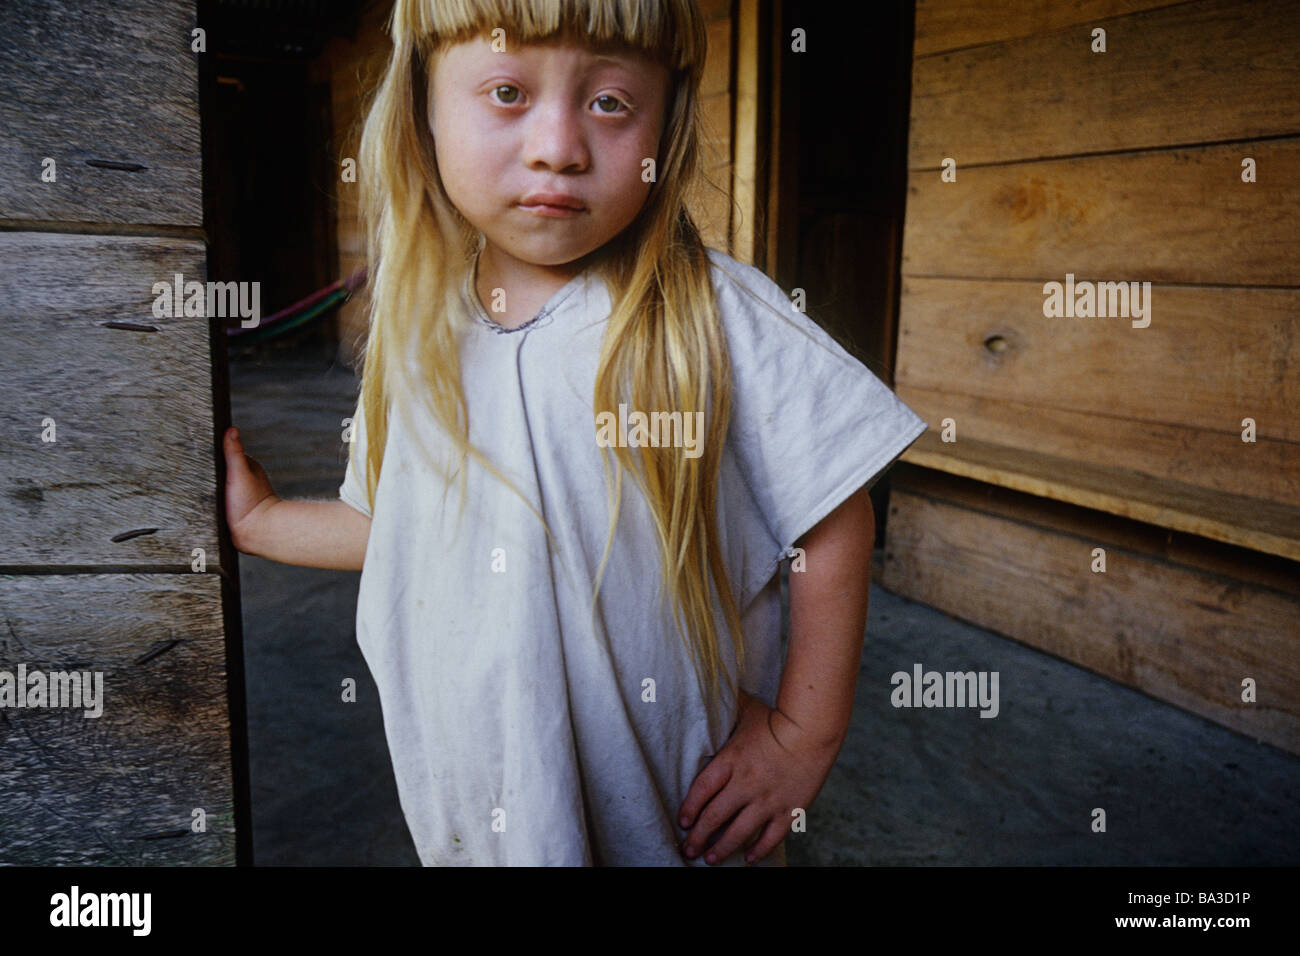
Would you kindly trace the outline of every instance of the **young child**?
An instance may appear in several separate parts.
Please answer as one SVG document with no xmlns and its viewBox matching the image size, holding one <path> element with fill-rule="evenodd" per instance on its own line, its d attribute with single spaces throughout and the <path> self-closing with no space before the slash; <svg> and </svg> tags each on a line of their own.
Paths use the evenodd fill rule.
<svg viewBox="0 0 1300 956">
<path fill-rule="evenodd" d="M 694 0 L 396 0 L 391 25 L 393 55 L 367 118 L 359 164 L 371 253 L 371 320 L 349 464 L 337 503 L 283 501 L 228 431 L 228 518 L 239 549 L 289 563 L 362 569 L 356 636 L 378 687 L 401 805 L 423 864 L 626 865 L 784 863 L 783 840 L 806 813 L 832 766 L 848 726 L 865 628 L 873 521 L 867 489 L 925 429 L 925 424 L 757 270 L 704 247 L 684 206 L 699 154 L 698 95 L 706 33 Z M 779 562 L 790 556 L 791 636 L 783 669 L 780 646 Z"/>
</svg>

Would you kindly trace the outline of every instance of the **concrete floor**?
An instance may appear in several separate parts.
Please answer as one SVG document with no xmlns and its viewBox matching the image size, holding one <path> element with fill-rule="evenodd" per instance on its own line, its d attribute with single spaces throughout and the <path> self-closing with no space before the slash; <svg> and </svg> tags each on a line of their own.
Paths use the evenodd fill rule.
<svg viewBox="0 0 1300 956">
<path fill-rule="evenodd" d="M 809 813 L 808 831 L 786 839 L 790 865 L 1297 865 L 1300 854 L 1300 760 L 1067 663 L 873 587 L 867 638 L 851 732 L 822 793 Z M 354 623 L 359 574 L 296 567 L 239 556 L 249 713 L 255 860 L 258 865 L 419 865 L 399 808 L 375 688 L 355 641 Z M 340 422 L 353 411 L 358 380 L 331 356 L 261 350 L 257 359 L 231 359 L 232 415 L 250 454 L 262 462 L 282 497 L 335 498 L 346 462 Z M 890 675 L 920 662 L 928 669 L 963 670 L 977 660 L 1000 673 L 1000 714 L 987 720 L 971 709 L 894 709 Z M 341 702 L 341 682 L 351 676 L 357 681 L 358 702 Z M 1091 832 L 1095 807 L 1106 809 L 1106 833 Z"/>
</svg>

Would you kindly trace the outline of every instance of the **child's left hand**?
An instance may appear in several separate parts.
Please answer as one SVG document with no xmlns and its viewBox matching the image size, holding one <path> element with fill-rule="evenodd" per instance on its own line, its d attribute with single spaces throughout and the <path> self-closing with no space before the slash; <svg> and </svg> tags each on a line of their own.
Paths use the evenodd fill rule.
<svg viewBox="0 0 1300 956">
<path fill-rule="evenodd" d="M 727 742 L 694 780 L 678 813 L 680 825 L 689 830 L 681 851 L 689 860 L 697 856 L 713 833 L 731 821 L 716 843 L 707 850 L 706 863 L 720 863 L 741 847 L 754 843 L 745 858 L 750 862 L 761 860 L 780 844 L 790 829 L 793 809 L 807 809 L 823 785 L 843 741 L 839 740 L 817 740 L 780 711 L 767 706 L 741 690 L 739 722 Z"/>
</svg>

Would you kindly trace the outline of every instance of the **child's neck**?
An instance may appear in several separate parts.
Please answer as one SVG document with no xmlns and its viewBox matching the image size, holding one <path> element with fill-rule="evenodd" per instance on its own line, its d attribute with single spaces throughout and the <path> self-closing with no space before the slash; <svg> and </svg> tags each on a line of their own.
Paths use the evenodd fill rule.
<svg viewBox="0 0 1300 956">
<path fill-rule="evenodd" d="M 495 323 L 505 328 L 513 329 L 531 320 L 554 294 L 584 269 L 587 257 L 557 266 L 538 265 L 521 261 L 488 243 L 479 255 L 476 273 L 476 292 L 484 310 Z"/>
</svg>

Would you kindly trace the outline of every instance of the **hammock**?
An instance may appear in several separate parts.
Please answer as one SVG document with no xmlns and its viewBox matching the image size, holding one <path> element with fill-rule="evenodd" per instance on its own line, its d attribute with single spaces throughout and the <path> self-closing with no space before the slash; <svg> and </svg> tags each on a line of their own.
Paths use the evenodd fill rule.
<svg viewBox="0 0 1300 956">
<path fill-rule="evenodd" d="M 240 343 L 260 341 L 284 334 L 322 316 L 335 306 L 347 300 L 367 279 L 367 269 L 363 267 L 346 279 L 341 279 L 317 291 L 288 307 L 262 320 L 255 327 L 245 328 L 238 325 L 226 327 L 226 335 L 232 339 L 237 338 Z"/>
</svg>

